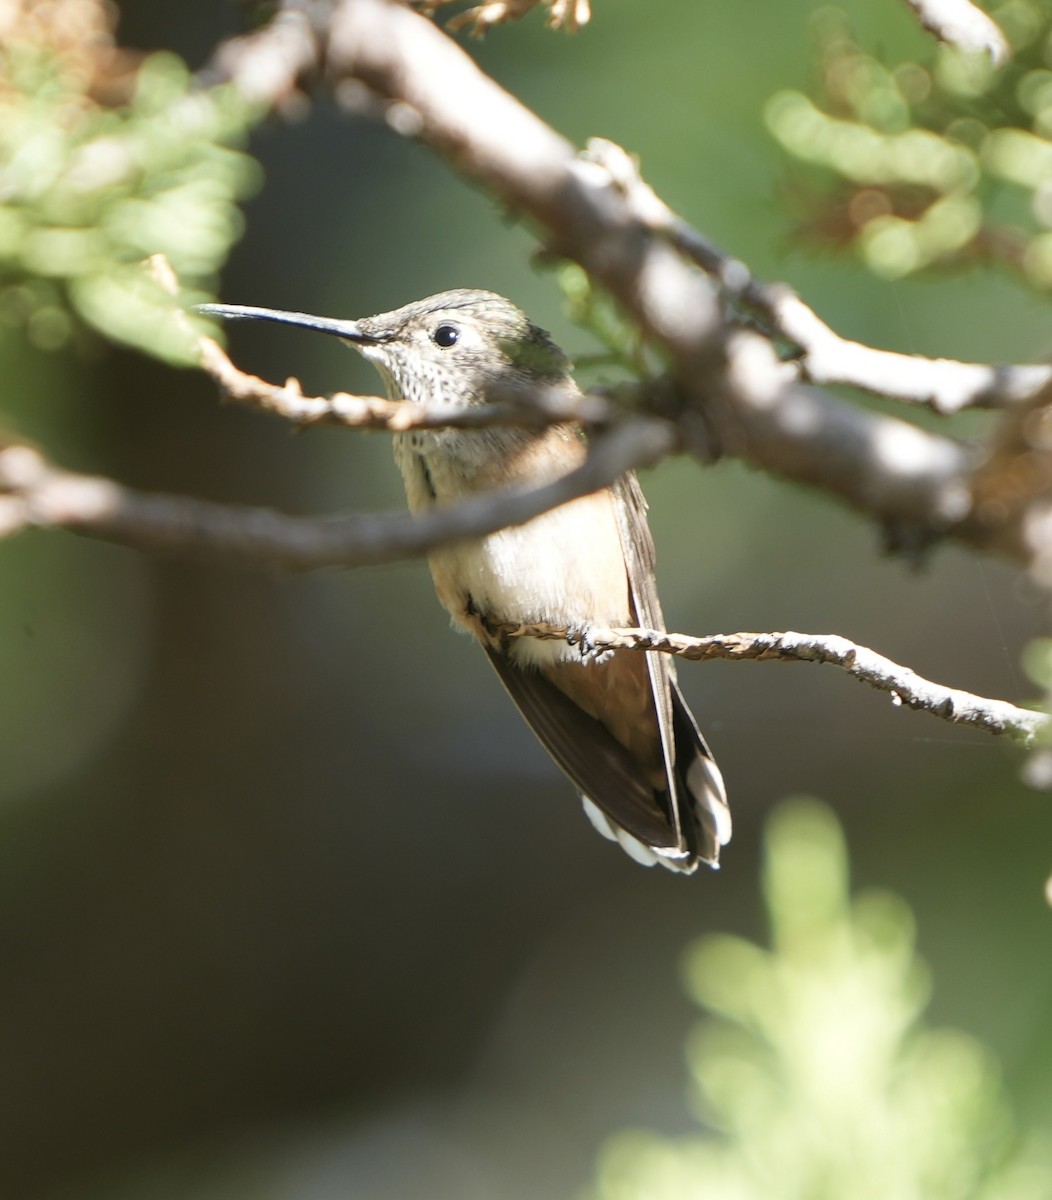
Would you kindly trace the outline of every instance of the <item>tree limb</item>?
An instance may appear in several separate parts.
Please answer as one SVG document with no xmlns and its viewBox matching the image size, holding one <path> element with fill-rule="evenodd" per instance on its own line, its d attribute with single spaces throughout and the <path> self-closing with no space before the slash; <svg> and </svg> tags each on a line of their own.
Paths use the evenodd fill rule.
<svg viewBox="0 0 1052 1200">
<path fill-rule="evenodd" d="M 505 488 L 477 494 L 455 506 L 416 516 L 404 512 L 307 519 L 262 509 L 231 506 L 188 497 L 145 493 L 124 487 L 109 479 L 59 470 L 28 446 L 14 445 L 0 449 L 0 538 L 26 528 L 60 528 L 144 550 L 207 552 L 250 564 L 300 570 L 371 565 L 418 557 L 439 546 L 521 524 L 554 507 L 613 484 L 624 472 L 659 461 L 676 443 L 675 429 L 668 423 L 636 417 L 593 439 L 583 465 L 563 477 L 536 489 Z"/>
<path fill-rule="evenodd" d="M 628 649 L 660 652 L 696 661 L 715 659 L 828 663 L 842 668 L 852 677 L 891 695 L 893 704 L 923 711 L 953 723 L 964 724 L 1029 744 L 1050 724 L 1049 715 L 928 681 L 909 668 L 899 665 L 874 651 L 836 635 L 819 635 L 794 632 L 717 634 L 695 637 L 644 629 L 592 627 L 587 632 L 588 650 Z M 492 631 L 506 637 L 530 637 L 546 640 L 573 641 L 574 631 L 546 624 L 496 626 Z"/>
<path fill-rule="evenodd" d="M 715 279 L 726 295 L 761 317 L 771 332 L 793 346 L 801 377 L 812 383 L 846 385 L 890 399 L 927 406 L 946 416 L 970 407 L 1011 408 L 1034 401 L 1052 381 L 1052 365 L 1045 363 L 1012 365 L 970 363 L 880 350 L 838 335 L 787 284 L 757 281 L 745 263 L 723 251 L 670 209 L 640 176 L 637 163 L 620 147 L 604 139 L 590 139 L 585 153 L 611 173 L 642 223 L 654 233 L 665 237 L 687 257 Z"/>
<path fill-rule="evenodd" d="M 684 404 L 680 419 L 686 446 L 710 454 L 712 446 L 786 477 L 829 491 L 881 522 L 895 544 L 918 545 L 946 535 L 1004 555 L 1026 559 L 1025 512 L 1017 508 L 998 520 L 989 506 L 979 515 L 970 501 L 971 473 L 980 456 L 955 441 L 859 408 L 831 394 L 800 386 L 802 381 L 844 383 L 948 412 L 972 405 L 1010 407 L 1033 402 L 1050 380 L 1046 366 L 996 367 L 892 354 L 839 337 L 787 289 L 756 283 L 743 266 L 716 250 L 657 200 L 625 152 L 596 141 L 583 154 L 487 77 L 459 47 L 429 21 L 395 0 L 341 0 L 333 6 L 309 5 L 336 98 L 371 115 L 382 114 L 397 133 L 426 141 L 460 172 L 479 183 L 539 227 L 551 252 L 575 260 L 614 296 L 642 331 L 666 353 Z M 770 335 L 800 349 L 798 364 L 780 363 L 773 343 L 766 350 L 743 336 L 723 300 L 736 289 L 742 301 L 766 318 Z M 267 28 L 241 41 L 241 59 L 252 61 L 252 37 L 265 44 L 272 34 Z"/>
<path fill-rule="evenodd" d="M 975 520 L 969 502 L 969 473 L 975 457 L 956 441 L 861 410 L 831 395 L 801 389 L 794 369 L 738 334 L 710 280 L 667 237 L 656 234 L 639 215 L 632 186 L 600 156 L 575 154 L 573 147 L 483 73 L 467 55 L 431 23 L 393 0 L 344 0 L 332 11 L 327 66 L 333 81 L 355 79 L 387 104 L 392 127 L 428 142 L 454 166 L 541 227 L 553 252 L 576 260 L 617 299 L 645 333 L 665 350 L 689 405 L 701 410 L 720 448 L 783 475 L 833 492 L 897 531 L 910 528 L 909 541 L 947 535 L 1018 557 L 1022 541 L 1017 530 Z"/>
<path fill-rule="evenodd" d="M 622 194 L 635 221 L 664 238 L 719 282 L 724 291 L 767 318 L 775 332 L 799 349 L 802 377 L 816 384 L 844 384 L 894 399 L 927 405 L 944 415 L 971 406 L 1000 408 L 1029 400 L 1052 379 L 1052 368 L 1045 364 L 1003 365 L 968 363 L 879 350 L 838 335 L 786 285 L 757 282 L 740 260 L 726 254 L 669 209 L 643 181 L 633 160 L 612 142 L 592 138 L 581 160 L 596 167 Z M 570 168 L 572 148 L 487 78 L 438 31 L 382 10 L 402 7 L 374 0 L 372 16 L 363 21 L 388 20 L 391 25 L 374 39 L 382 43 L 393 35 L 397 43 L 378 57 L 350 13 L 349 30 L 344 27 L 347 9 L 360 6 L 345 4 L 333 24 L 336 50 L 327 56 L 330 73 L 360 77 L 396 106 L 387 112 L 395 131 L 424 137 L 441 150 L 457 149 L 457 166 L 467 167 L 511 202 L 530 211 L 539 197 L 523 194 L 504 157 L 484 153 L 495 141 L 487 122 L 468 139 L 458 136 L 449 106 L 434 104 L 438 89 L 454 100 L 466 80 L 489 93 L 483 100 L 504 99 L 500 120 L 513 111 L 518 119 L 513 151 L 524 132 L 526 144 L 541 146 L 548 133 L 548 166 Z M 285 61 L 288 72 L 303 71 L 306 49 L 282 55 L 294 20 L 303 18 L 295 9 L 283 23 L 230 43 L 217 55 L 216 64 L 256 94 L 262 76 L 272 80 L 276 95 L 284 95 L 293 83 L 272 77 L 275 61 Z M 965 0 L 908 0 L 938 35 L 959 43 L 968 30 L 985 24 L 1002 37 L 987 16 Z M 442 46 L 452 49 L 425 71 L 425 58 Z M 558 239 L 570 222 L 558 221 L 552 231 Z M 522 15 L 508 6 L 501 19 Z M 396 86 L 412 79 L 413 87 Z"/>
</svg>

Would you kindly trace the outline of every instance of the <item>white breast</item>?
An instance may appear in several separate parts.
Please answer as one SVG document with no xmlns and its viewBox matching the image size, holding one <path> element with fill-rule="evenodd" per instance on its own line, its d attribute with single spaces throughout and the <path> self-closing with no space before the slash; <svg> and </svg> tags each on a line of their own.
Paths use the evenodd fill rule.
<svg viewBox="0 0 1052 1200">
<path fill-rule="evenodd" d="M 480 540 L 437 550 L 428 557 L 440 600 L 460 627 L 474 632 L 471 611 L 497 624 L 545 622 L 566 627 L 630 624 L 629 586 L 612 493 L 606 491 L 575 500 L 522 526 L 504 530 Z M 410 510 L 421 511 L 439 504 L 451 504 L 477 491 L 478 483 L 471 476 L 463 456 L 452 455 L 442 433 L 402 434 L 395 439 L 395 457 L 404 479 Z M 563 642 L 516 639 L 510 651 L 520 662 L 541 665 L 577 657 L 578 651 Z"/>
<path fill-rule="evenodd" d="M 442 550 L 432 556 L 432 569 L 446 580 L 475 610 L 495 621 L 517 623 L 548 622 L 562 626 L 629 624 L 629 594 L 624 558 L 610 493 L 575 500 L 520 527 L 501 531 L 478 542 Z M 574 650 L 563 643 L 522 639 L 515 643 L 514 654 L 522 661 L 540 665 L 576 656 Z M 461 615 L 450 607 L 454 619 Z"/>
</svg>

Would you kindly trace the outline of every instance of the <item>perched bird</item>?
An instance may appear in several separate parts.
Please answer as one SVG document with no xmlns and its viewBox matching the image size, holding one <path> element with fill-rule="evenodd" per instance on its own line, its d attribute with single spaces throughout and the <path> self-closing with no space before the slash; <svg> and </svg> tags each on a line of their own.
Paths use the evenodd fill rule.
<svg viewBox="0 0 1052 1200">
<path fill-rule="evenodd" d="M 730 839 L 731 823 L 722 777 L 677 686 L 673 662 L 663 653 L 620 650 L 597 655 L 581 645 L 491 633 L 500 624 L 546 623 L 585 632 L 591 627 L 630 626 L 665 629 L 654 580 L 654 553 L 643 496 L 634 475 L 626 475 L 614 486 L 563 505 L 520 526 L 431 552 L 429 562 L 437 594 L 455 624 L 478 639 L 514 702 L 547 751 L 580 792 L 586 812 L 601 834 L 618 842 L 637 861 L 689 874 L 702 862 L 717 865 L 719 848 Z M 341 320 L 261 308 L 219 304 L 199 306 L 199 312 L 229 319 L 260 319 L 309 328 L 339 337 L 377 365 L 391 398 L 409 404 L 438 403 L 469 407 L 535 389 L 577 391 L 568 359 L 551 338 L 511 302 L 492 292 L 464 289 L 441 293 L 390 312 L 357 320 Z M 581 431 L 570 423 L 537 430 L 509 427 L 421 430 L 395 434 L 394 451 L 413 513 L 450 505 L 477 492 L 517 482 L 537 486 L 563 476 L 583 462 L 587 448 Z"/>
</svg>

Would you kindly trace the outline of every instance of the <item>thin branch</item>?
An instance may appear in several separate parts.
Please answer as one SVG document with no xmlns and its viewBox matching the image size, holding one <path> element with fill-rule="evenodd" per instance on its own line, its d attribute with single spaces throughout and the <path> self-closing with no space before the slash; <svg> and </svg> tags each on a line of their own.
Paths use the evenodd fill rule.
<svg viewBox="0 0 1052 1200">
<path fill-rule="evenodd" d="M 584 463 L 566 476 L 533 490 L 505 488 L 477 494 L 457 505 L 416 516 L 403 512 L 306 519 L 263 509 L 237 507 L 188 497 L 138 492 L 107 479 L 64 471 L 49 464 L 37 451 L 21 444 L 0 449 L 0 538 L 27 528 L 61 528 L 145 550 L 215 553 L 248 564 L 305 570 L 336 566 L 357 567 L 419 557 L 441 545 L 482 536 L 526 522 L 552 508 L 608 486 L 630 470 L 657 462 L 674 448 L 677 434 L 669 423 L 640 418 L 629 420 L 592 440 Z"/>
<path fill-rule="evenodd" d="M 248 98 L 290 117 L 302 115 L 305 98 L 299 90 L 300 81 L 317 71 L 324 53 L 308 6 L 283 3 L 264 28 L 251 34 L 229 40 L 221 44 L 212 62 L 200 75 L 201 82 L 208 84 L 218 79 L 236 78 L 241 92 Z"/>
<path fill-rule="evenodd" d="M 804 634 L 796 632 L 715 634 L 699 638 L 645 629 L 595 627 L 588 630 L 588 650 L 628 649 L 661 652 L 696 661 L 719 659 L 826 663 L 838 666 L 854 678 L 891 695 L 893 704 L 927 712 L 949 722 L 968 725 L 1029 744 L 1050 724 L 1049 715 L 932 682 L 872 650 L 835 635 Z M 530 637 L 546 640 L 572 640 L 576 632 L 546 624 L 498 626 L 491 631 L 507 637 Z"/>
<path fill-rule="evenodd" d="M 969 0 L 906 0 L 924 27 L 942 41 L 965 52 L 989 54 L 995 66 L 1002 66 L 1011 55 L 1010 47 L 1002 31 L 987 14 Z"/>
<path fill-rule="evenodd" d="M 924 357 L 877 349 L 838 335 L 788 288 L 764 288 L 765 307 L 779 333 L 802 350 L 800 365 L 803 376 L 815 384 L 845 384 L 890 399 L 927 406 L 942 415 L 950 415 L 967 408 L 1007 409 L 1029 404 L 1041 398 L 1052 382 L 1052 367 L 1047 364 L 982 364 Z"/>
<path fill-rule="evenodd" d="M 152 279 L 173 299 L 171 317 L 195 343 L 200 365 L 218 384 L 228 400 L 277 415 L 302 428 L 320 424 L 394 432 L 446 428 L 478 428 L 513 425 L 534 428 L 575 420 L 595 430 L 611 423 L 619 412 L 613 398 L 629 396 L 638 407 L 640 389 L 634 385 L 575 394 L 553 387 L 531 387 L 527 390 L 510 384 L 501 395 L 494 393 L 494 402 L 470 407 L 448 404 L 409 404 L 380 397 L 335 393 L 326 397 L 305 395 L 297 378 L 290 377 L 280 386 L 238 368 L 215 339 L 197 335 L 177 302 L 181 293 L 178 277 L 165 255 L 155 253 L 144 264 Z"/>
<path fill-rule="evenodd" d="M 445 428 L 479 428 L 501 425 L 537 427 L 574 420 L 593 426 L 609 424 L 617 410 L 606 397 L 595 392 L 571 395 L 554 388 L 533 389 L 525 397 L 470 407 L 447 404 L 409 404 L 375 396 L 362 396 L 338 392 L 326 397 L 305 395 L 298 380 L 290 377 L 281 387 L 237 368 L 216 341 L 203 337 L 199 343 L 202 368 L 214 378 L 229 400 L 281 416 L 300 427 L 325 424 L 392 432 Z"/>
<path fill-rule="evenodd" d="M 665 237 L 688 258 L 717 280 L 726 295 L 761 317 L 770 330 L 795 348 L 800 376 L 818 385 L 844 385 L 903 402 L 925 405 L 945 416 L 969 407 L 1011 408 L 1032 402 L 1052 381 L 1052 364 L 1005 365 L 972 363 L 880 350 L 838 335 L 786 284 L 757 281 L 744 262 L 726 253 L 672 211 L 640 176 L 637 162 L 616 144 L 603 139 L 591 139 L 585 155 L 611 173 L 641 222 L 653 232 Z"/>
</svg>

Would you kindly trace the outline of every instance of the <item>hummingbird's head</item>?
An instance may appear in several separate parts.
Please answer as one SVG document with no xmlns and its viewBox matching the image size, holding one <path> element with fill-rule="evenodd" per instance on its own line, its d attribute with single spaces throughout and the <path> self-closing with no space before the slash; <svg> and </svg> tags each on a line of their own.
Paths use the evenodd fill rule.
<svg viewBox="0 0 1052 1200">
<path fill-rule="evenodd" d="M 470 405 L 497 400 L 536 386 L 554 386 L 570 380 L 570 361 L 544 330 L 532 323 L 518 307 L 496 293 L 461 288 L 439 294 L 390 312 L 356 321 L 358 336 L 347 339 L 378 367 L 392 397 L 418 403 L 435 402 Z"/>
<path fill-rule="evenodd" d="M 229 319 L 259 319 L 308 328 L 338 336 L 373 362 L 384 377 L 390 397 L 417 403 L 435 402 L 469 406 L 530 393 L 530 388 L 573 386 L 570 361 L 544 330 L 532 323 L 518 307 L 493 292 L 461 288 L 441 293 L 390 312 L 356 320 L 325 318 L 303 313 L 234 305 L 212 304 L 200 305 L 196 311 Z"/>
</svg>

